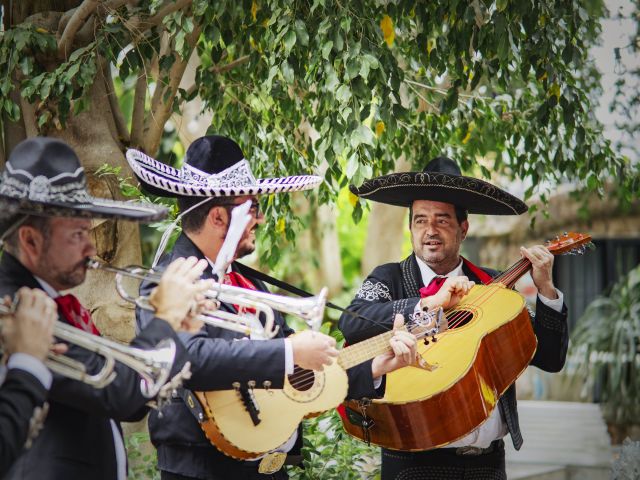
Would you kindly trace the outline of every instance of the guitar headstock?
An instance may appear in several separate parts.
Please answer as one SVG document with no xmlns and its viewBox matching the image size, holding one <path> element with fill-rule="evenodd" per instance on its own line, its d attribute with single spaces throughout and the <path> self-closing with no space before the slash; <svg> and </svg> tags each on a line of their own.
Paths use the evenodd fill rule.
<svg viewBox="0 0 640 480">
<path fill-rule="evenodd" d="M 592 238 L 590 235 L 581 233 L 571 232 L 565 232 L 563 235 L 559 236 L 552 240 L 548 240 L 545 244 L 547 248 L 553 255 L 570 254 L 582 254 L 588 248 L 594 246 L 591 242 Z"/>
</svg>

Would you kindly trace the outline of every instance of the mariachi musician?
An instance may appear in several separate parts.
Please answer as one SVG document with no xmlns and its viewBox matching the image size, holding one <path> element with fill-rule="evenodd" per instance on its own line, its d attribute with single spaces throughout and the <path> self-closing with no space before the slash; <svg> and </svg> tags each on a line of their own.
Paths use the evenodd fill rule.
<svg viewBox="0 0 640 480">
<path fill-rule="evenodd" d="M 453 307 L 474 283 L 487 283 L 498 271 L 474 265 L 460 255 L 460 247 L 469 229 L 468 213 L 492 215 L 516 215 L 528 210 L 523 202 L 495 186 L 478 179 L 462 176 L 458 165 L 449 158 L 439 157 L 429 162 L 422 172 L 396 173 L 372 179 L 357 188 L 352 186 L 351 191 L 359 197 L 392 205 L 409 207 L 409 229 L 411 234 L 413 253 L 401 262 L 382 265 L 374 269 L 361 286 L 348 309 L 376 322 L 369 322 L 353 315 L 342 315 L 339 326 L 348 342 L 355 343 L 380 333 L 385 325 L 390 325 L 394 314 L 401 313 L 406 317 L 419 311 Z M 523 442 L 518 422 L 515 383 L 504 394 L 486 422 L 463 438 L 442 448 L 427 451 L 409 452 L 382 450 L 382 480 L 401 479 L 460 479 L 465 478 L 506 479 L 503 436 L 509 433 L 515 448 L 519 449 Z M 531 364 L 551 373 L 561 370 L 565 361 L 568 343 L 567 312 L 562 293 L 555 288 L 552 279 L 553 256 L 543 245 L 521 249 L 521 255 L 532 262 L 532 277 L 538 292 L 533 329 L 539 343 Z"/>
<path fill-rule="evenodd" d="M 251 200 L 251 218 L 237 247 L 236 259 L 249 254 L 255 249 L 255 231 L 264 221 L 256 195 L 304 190 L 316 186 L 320 181 L 319 177 L 305 175 L 273 179 L 256 180 L 239 146 L 229 138 L 214 135 L 198 138 L 189 147 L 181 170 L 176 170 L 132 149 L 126 154 L 131 167 L 145 189 L 153 194 L 177 197 L 182 221 L 182 231 L 172 251 L 164 256 L 159 264 L 161 268 L 177 256 L 192 255 L 214 263 L 226 236 L 232 208 Z M 247 340 L 242 333 L 207 325 L 196 335 L 181 335 L 191 356 L 193 376 L 185 385 L 196 391 L 231 390 L 236 381 L 243 388 L 283 388 L 285 374 L 293 373 L 294 364 L 306 369 L 320 370 L 338 354 L 333 337 L 307 330 L 294 336 L 279 312 L 275 312 L 278 336 L 269 340 Z M 226 456 L 211 445 L 188 406 L 188 398 L 178 398 L 164 410 L 162 416 L 152 413 L 149 420 L 151 438 L 158 451 L 158 461 L 162 479 L 231 479 L 287 478 L 281 467 L 287 453 L 286 462 L 290 464 L 300 462 L 301 437 L 298 430 L 277 452 L 252 461 L 240 461 Z M 391 343 L 395 354 L 382 355 L 349 371 L 349 397 L 377 397 L 382 393 L 374 388 L 374 379 L 387 372 L 413 362 L 415 358 L 415 339 L 405 332 L 397 332 Z M 266 286 L 250 274 L 244 265 L 233 261 L 223 281 L 237 287 L 267 291 Z M 151 317 L 144 311 L 138 311 L 138 325 L 144 329 Z M 224 303 L 220 306 L 225 311 L 239 313 L 238 306 Z M 147 282 L 140 287 L 142 295 L 153 285 Z M 206 269 L 204 278 L 214 278 L 213 269 Z"/>
<path fill-rule="evenodd" d="M 39 137 L 25 140 L 15 147 L 0 178 L 0 203 L 5 211 L 11 211 L 10 226 L 4 233 L 5 250 L 0 261 L 0 296 L 12 296 L 23 287 L 42 290 L 56 301 L 59 320 L 91 334 L 100 335 L 89 313 L 74 296 L 59 293 L 79 285 L 85 280 L 88 258 L 97 253 L 91 238 L 91 218 L 114 218 L 142 221 L 156 220 L 166 213 L 155 206 L 94 198 L 87 193 L 84 171 L 74 151 L 59 139 Z M 145 415 L 148 399 L 141 392 L 141 375 L 123 364 L 115 362 L 115 379 L 104 388 L 95 388 L 83 382 L 55 374 L 49 394 L 49 411 L 40 434 L 13 466 L 6 479 L 83 479 L 126 480 L 126 456 L 119 421 L 139 420 Z M 180 371 L 188 357 L 174 330 L 180 328 L 199 328 L 199 324 L 192 325 L 187 314 L 204 286 L 198 279 L 205 265 L 195 259 L 183 259 L 171 266 L 152 299 L 157 315 L 131 343 L 136 348 L 151 349 L 165 338 L 173 339 L 177 348 L 171 376 Z M 83 364 L 89 375 L 101 371 L 106 361 L 104 357 L 70 343 L 66 356 Z"/>
<path fill-rule="evenodd" d="M 19 455 L 23 447 L 35 432 L 31 427 L 40 414 L 52 381 L 52 375 L 43 362 L 52 346 L 52 335 L 54 323 L 57 319 L 56 303 L 42 291 L 35 289 L 22 288 L 15 296 L 15 300 L 7 298 L 4 306 L 10 314 L 0 314 L 0 346 L 7 361 L 6 369 L 0 365 L 0 478 L 4 475 Z"/>
</svg>

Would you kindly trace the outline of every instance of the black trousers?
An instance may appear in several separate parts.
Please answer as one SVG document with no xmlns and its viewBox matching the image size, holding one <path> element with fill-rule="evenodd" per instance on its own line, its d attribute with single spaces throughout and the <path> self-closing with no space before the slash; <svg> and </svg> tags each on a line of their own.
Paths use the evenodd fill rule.
<svg viewBox="0 0 640 480">
<path fill-rule="evenodd" d="M 497 440 L 492 443 L 490 452 L 477 455 L 460 455 L 455 448 L 444 448 L 421 452 L 402 452 L 382 449 L 382 469 L 381 480 L 506 480 L 504 440 Z"/>
</svg>

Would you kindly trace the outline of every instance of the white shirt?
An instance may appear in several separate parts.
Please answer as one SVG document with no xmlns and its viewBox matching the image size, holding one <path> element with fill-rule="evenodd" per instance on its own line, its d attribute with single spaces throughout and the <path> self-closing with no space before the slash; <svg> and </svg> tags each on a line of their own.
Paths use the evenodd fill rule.
<svg viewBox="0 0 640 480">
<path fill-rule="evenodd" d="M 26 353 L 17 352 L 12 354 L 9 358 L 7 365 L 0 365 L 0 386 L 4 383 L 6 376 L 7 370 L 12 369 L 19 369 L 27 372 L 34 376 L 48 391 L 50 389 L 52 381 L 52 374 L 40 360 Z"/>
<path fill-rule="evenodd" d="M 113 419 L 109 419 L 112 431 L 114 444 L 114 448 L 116 456 L 117 476 L 118 480 L 127 480 L 127 474 L 126 453 L 122 436 L 115 421 Z M 54 299 L 60 296 L 60 293 L 44 280 L 36 276 L 34 276 L 43 289 L 50 297 Z"/>
<path fill-rule="evenodd" d="M 482 448 L 486 448 L 495 440 L 500 439 L 506 435 L 508 430 L 499 408 L 494 408 L 486 421 L 480 426 L 464 437 L 447 445 L 447 447 L 452 447 L 472 446 Z M 428 285 L 437 274 L 422 260 L 416 256 L 422 279 L 424 285 Z M 563 302 L 563 293 L 556 289 L 559 298 L 552 300 L 547 298 L 540 294 L 538 296 L 542 302 L 549 307 L 559 312 L 562 308 Z M 465 275 L 463 271 L 463 261 L 461 260 L 457 267 L 453 270 L 445 275 L 445 277 L 460 276 Z M 419 301 L 415 310 L 416 312 L 421 309 Z"/>
</svg>

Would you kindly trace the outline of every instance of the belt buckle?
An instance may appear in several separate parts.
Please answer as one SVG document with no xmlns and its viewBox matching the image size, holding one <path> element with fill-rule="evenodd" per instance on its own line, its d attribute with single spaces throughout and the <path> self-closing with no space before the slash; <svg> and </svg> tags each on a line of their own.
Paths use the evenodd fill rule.
<svg viewBox="0 0 640 480">
<path fill-rule="evenodd" d="M 285 462 L 287 454 L 284 452 L 270 452 L 263 457 L 260 461 L 258 469 L 258 472 L 262 474 L 272 474 L 278 472 L 282 467 Z"/>
<path fill-rule="evenodd" d="M 459 447 L 455 450 L 456 455 L 465 456 L 476 456 L 481 455 L 484 451 L 485 449 L 479 447 L 471 446 L 462 446 L 464 447 Z"/>
</svg>

